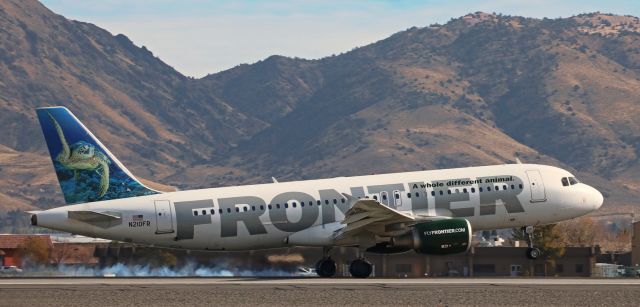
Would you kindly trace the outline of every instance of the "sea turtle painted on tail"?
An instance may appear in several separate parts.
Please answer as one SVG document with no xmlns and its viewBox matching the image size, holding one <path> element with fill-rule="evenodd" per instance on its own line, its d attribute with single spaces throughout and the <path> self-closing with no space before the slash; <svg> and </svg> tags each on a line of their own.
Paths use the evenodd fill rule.
<svg viewBox="0 0 640 307">
<path fill-rule="evenodd" d="M 79 141 L 69 146 L 63 133 L 62 129 L 59 124 L 51 114 L 48 114 L 52 121 L 56 129 L 59 138 L 62 145 L 62 149 L 55 159 L 63 166 L 68 169 L 74 171 L 76 183 L 79 179 L 78 171 L 83 170 L 96 171 L 101 177 L 99 188 L 99 197 L 104 196 L 109 186 L 109 164 L 111 163 L 108 157 L 94 146 L 94 145 L 84 141 Z"/>
</svg>

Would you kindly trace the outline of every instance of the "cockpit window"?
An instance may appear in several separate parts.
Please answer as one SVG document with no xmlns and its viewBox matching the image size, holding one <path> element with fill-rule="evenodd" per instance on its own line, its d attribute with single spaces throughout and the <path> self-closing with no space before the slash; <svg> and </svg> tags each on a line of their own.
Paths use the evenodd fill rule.
<svg viewBox="0 0 640 307">
<path fill-rule="evenodd" d="M 566 186 L 578 184 L 580 182 L 574 177 L 563 177 L 561 180 L 563 186 Z"/>
</svg>

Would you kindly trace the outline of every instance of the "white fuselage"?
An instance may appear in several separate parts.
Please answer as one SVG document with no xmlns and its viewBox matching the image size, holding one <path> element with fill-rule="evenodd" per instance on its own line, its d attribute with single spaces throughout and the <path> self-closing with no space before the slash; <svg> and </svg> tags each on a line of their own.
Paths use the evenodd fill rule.
<svg viewBox="0 0 640 307">
<path fill-rule="evenodd" d="M 561 183 L 562 177 L 573 177 L 568 171 L 551 166 L 528 164 L 501 165 L 336 178 L 192 190 L 66 206 L 37 213 L 37 225 L 83 235 L 164 247 L 204 250 L 242 250 L 286 247 L 290 235 L 315 226 L 340 224 L 349 205 L 341 192 L 357 197 L 374 198 L 396 210 L 410 214 L 418 220 L 436 216 L 467 218 L 474 230 L 484 230 L 546 224 L 569 219 L 589 213 L 602 205 L 602 196 L 596 189 L 581 183 L 565 186 Z M 95 220 L 78 220 L 69 213 L 75 211 L 90 211 L 118 217 L 113 221 Z M 320 246 L 328 244 L 320 240 L 306 244 Z"/>
</svg>

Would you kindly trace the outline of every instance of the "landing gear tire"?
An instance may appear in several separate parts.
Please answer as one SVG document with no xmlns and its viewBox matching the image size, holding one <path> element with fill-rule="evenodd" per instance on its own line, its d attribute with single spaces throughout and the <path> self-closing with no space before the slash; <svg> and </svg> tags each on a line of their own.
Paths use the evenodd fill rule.
<svg viewBox="0 0 640 307">
<path fill-rule="evenodd" d="M 541 254 L 541 251 L 537 248 L 529 247 L 526 252 L 527 258 L 534 260 L 538 258 Z"/>
<path fill-rule="evenodd" d="M 323 258 L 316 263 L 316 273 L 317 273 L 319 277 L 323 277 L 325 278 L 332 277 L 335 275 L 336 271 L 336 263 L 330 258 Z"/>
<path fill-rule="evenodd" d="M 534 227 L 532 226 L 526 226 L 528 227 L 524 227 L 525 232 L 527 235 L 527 239 L 528 247 L 526 253 L 527 258 L 534 260 L 538 258 L 541 254 L 541 251 L 537 248 L 534 247 L 533 240 Z"/>
<path fill-rule="evenodd" d="M 373 268 L 372 264 L 364 259 L 357 259 L 353 261 L 352 261 L 349 266 L 349 271 L 352 276 L 358 278 L 366 278 L 370 276 L 372 272 Z"/>
</svg>

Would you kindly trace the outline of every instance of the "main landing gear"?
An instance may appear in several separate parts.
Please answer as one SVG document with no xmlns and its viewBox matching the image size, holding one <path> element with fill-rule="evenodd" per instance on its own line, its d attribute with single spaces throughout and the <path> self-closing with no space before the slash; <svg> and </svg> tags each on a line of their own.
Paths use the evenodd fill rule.
<svg viewBox="0 0 640 307">
<path fill-rule="evenodd" d="M 533 239 L 533 235 L 534 227 L 532 226 L 528 226 L 524 228 L 528 238 L 527 240 L 528 246 L 526 253 L 527 258 L 534 260 L 538 258 L 541 254 L 541 252 L 538 248 L 534 247 Z"/>
<path fill-rule="evenodd" d="M 359 258 L 352 261 L 349 266 L 349 271 L 352 276 L 358 278 L 366 278 L 370 276 L 372 272 L 373 268 L 373 266 L 370 262 L 363 258 Z"/>
<path fill-rule="evenodd" d="M 323 248 L 323 258 L 316 263 L 316 272 L 318 276 L 326 278 L 335 276 L 336 270 L 336 263 L 328 255 L 330 248 Z"/>
<path fill-rule="evenodd" d="M 323 258 L 316 263 L 316 273 L 319 275 L 317 276 L 326 278 L 333 277 L 336 273 L 336 263 L 330 258 L 329 254 L 330 248 L 323 248 Z M 363 257 L 361 257 L 352 261 L 349 265 L 349 271 L 352 276 L 358 278 L 366 278 L 370 276 L 373 271 L 373 265 Z"/>
</svg>

